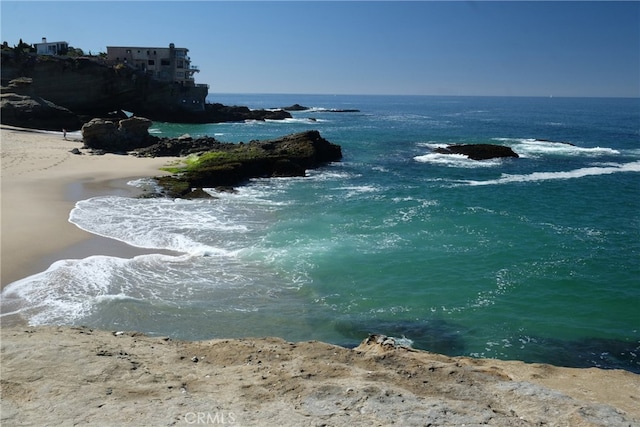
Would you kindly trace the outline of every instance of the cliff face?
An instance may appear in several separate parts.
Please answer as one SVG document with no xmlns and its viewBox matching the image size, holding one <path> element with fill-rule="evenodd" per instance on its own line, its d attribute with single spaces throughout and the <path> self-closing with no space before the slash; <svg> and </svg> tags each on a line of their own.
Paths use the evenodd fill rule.
<svg viewBox="0 0 640 427">
<path fill-rule="evenodd" d="M 153 111 L 160 113 L 191 113 L 196 111 L 203 112 L 208 90 L 206 86 L 184 87 L 172 82 L 161 82 L 153 79 L 143 73 L 124 67 L 112 67 L 93 59 L 41 56 L 33 56 L 18 59 L 9 55 L 2 54 L 2 76 L 3 86 L 7 86 L 11 80 L 25 77 L 31 79 L 31 83 L 16 88 L 16 92 L 25 95 L 41 97 L 82 115 L 98 115 L 115 110 L 122 109 L 149 116 L 148 112 Z"/>
<path fill-rule="evenodd" d="M 152 120 L 187 123 L 208 123 L 230 121 L 280 119 L 292 117 L 285 111 L 250 110 L 245 107 L 229 107 L 218 104 L 205 104 L 208 89 L 207 85 L 183 86 L 174 82 L 160 82 L 141 71 L 129 68 L 123 65 L 111 66 L 99 59 L 26 55 L 18 57 L 9 52 L 2 52 L 2 86 L 7 87 L 10 92 L 35 98 L 40 98 L 67 109 L 78 115 L 83 116 L 85 122 L 94 117 L 106 117 L 110 111 L 125 110 Z"/>
</svg>

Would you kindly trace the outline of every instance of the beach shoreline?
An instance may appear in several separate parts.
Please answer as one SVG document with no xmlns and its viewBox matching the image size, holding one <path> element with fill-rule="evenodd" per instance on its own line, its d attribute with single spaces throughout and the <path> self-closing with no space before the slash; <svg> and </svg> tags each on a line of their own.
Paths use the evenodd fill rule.
<svg viewBox="0 0 640 427">
<path fill-rule="evenodd" d="M 131 156 L 111 154 L 100 155 L 74 154 L 70 150 L 83 147 L 81 141 L 74 139 L 64 139 L 62 133 L 29 130 L 2 125 L 0 140 L 2 155 L 1 172 L 1 227 L 2 243 L 0 254 L 2 261 L 0 275 L 2 288 L 15 281 L 45 270 L 56 260 L 71 258 L 83 258 L 93 255 L 105 255 L 130 257 L 151 252 L 113 240 L 93 235 L 68 222 L 69 213 L 77 201 L 93 197 L 108 195 L 136 196 L 141 190 L 126 184 L 130 180 L 161 175 L 165 173 L 159 169 L 176 158 L 136 158 Z"/>
</svg>

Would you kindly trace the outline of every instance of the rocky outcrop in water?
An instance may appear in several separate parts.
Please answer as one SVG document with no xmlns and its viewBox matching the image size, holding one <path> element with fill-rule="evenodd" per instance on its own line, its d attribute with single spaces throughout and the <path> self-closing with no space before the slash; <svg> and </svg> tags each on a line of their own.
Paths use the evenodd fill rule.
<svg viewBox="0 0 640 427">
<path fill-rule="evenodd" d="M 205 104 L 205 117 L 209 117 L 207 123 L 228 122 L 233 122 L 251 120 L 257 120 L 261 121 L 266 120 L 282 120 L 288 118 L 292 118 L 291 114 L 281 109 L 269 110 L 260 109 L 252 110 L 245 106 L 226 106 L 219 103 Z"/>
<path fill-rule="evenodd" d="M 267 177 L 281 177 L 304 176 L 307 169 L 313 168 L 342 159 L 341 147 L 326 140 L 315 129 L 274 139 L 261 141 L 255 140 L 245 144 L 220 143 L 210 139 L 204 139 L 203 144 L 208 150 L 200 155 L 196 161 L 176 171 L 176 175 L 156 178 L 158 182 L 165 190 L 165 194 L 172 197 L 187 197 L 192 189 L 203 188 L 232 187 L 243 183 L 252 178 Z M 171 153 L 177 152 L 178 146 L 182 147 L 179 152 L 186 150 L 195 150 L 198 140 L 190 140 L 176 141 L 160 141 L 160 146 L 169 147 Z M 140 155 L 156 151 L 155 147 L 137 151 Z"/>
<path fill-rule="evenodd" d="M 341 147 L 324 139 L 317 130 L 313 130 L 292 134 L 269 140 L 253 140 L 247 143 L 227 143 L 218 141 L 212 137 L 193 138 L 187 135 L 176 138 L 160 138 L 149 135 L 148 130 L 152 122 L 146 118 L 132 117 L 118 122 L 102 119 L 93 119 L 82 127 L 82 135 L 86 147 L 101 152 L 128 152 L 139 157 L 182 157 L 196 155 L 183 165 L 176 168 L 175 175 L 155 178 L 164 189 L 164 193 L 171 197 L 191 197 L 194 189 L 236 186 L 252 178 L 304 176 L 307 170 L 330 162 L 339 161 L 342 157 Z M 203 191 L 197 191 L 200 198 Z"/>
<path fill-rule="evenodd" d="M 445 147 L 434 148 L 434 152 L 442 154 L 462 154 L 474 160 L 484 160 L 496 158 L 503 158 L 508 157 L 517 158 L 520 156 L 509 147 L 492 144 L 456 144 Z"/>
</svg>

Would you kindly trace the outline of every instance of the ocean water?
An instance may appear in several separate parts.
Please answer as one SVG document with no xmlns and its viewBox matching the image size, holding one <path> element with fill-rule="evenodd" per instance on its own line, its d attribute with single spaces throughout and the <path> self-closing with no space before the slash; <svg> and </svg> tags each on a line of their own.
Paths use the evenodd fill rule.
<svg viewBox="0 0 640 427">
<path fill-rule="evenodd" d="M 263 139 L 315 128 L 327 139 L 342 146 L 344 160 L 310 172 L 303 178 L 256 179 L 233 194 L 223 193 L 210 200 L 137 199 L 112 196 L 79 201 L 68 219 L 82 229 L 141 247 L 176 251 L 176 257 L 158 253 L 129 259 L 99 256 L 55 262 L 48 270 L 9 285 L 2 293 L 2 316 L 18 313 L 32 324 L 70 324 L 117 330 L 135 330 L 183 339 L 260 336 L 279 336 L 292 341 L 316 339 L 347 346 L 356 345 L 371 332 L 411 339 L 414 347 L 440 353 L 549 363 L 566 366 L 620 368 L 640 373 L 640 99 L 611 99 L 383 96 L 259 95 L 210 94 L 210 101 L 262 109 L 299 103 L 313 108 L 284 121 L 196 125 L 154 123 L 151 131 L 157 136 L 210 135 L 227 143 Z M 453 143 L 491 143 L 509 146 L 521 156 L 516 159 L 473 161 L 463 156 L 434 154 L 432 148 Z M 330 109 L 357 109 L 361 112 L 339 113 Z M 150 185 L 144 179 L 131 185 Z"/>
</svg>

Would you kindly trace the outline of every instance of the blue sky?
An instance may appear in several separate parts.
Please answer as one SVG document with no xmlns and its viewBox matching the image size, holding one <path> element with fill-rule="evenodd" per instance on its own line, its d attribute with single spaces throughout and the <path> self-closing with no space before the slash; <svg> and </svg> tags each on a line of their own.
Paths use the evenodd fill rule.
<svg viewBox="0 0 640 427">
<path fill-rule="evenodd" d="M 2 0 L 1 5 L 1 39 L 15 46 L 21 37 L 27 43 L 37 43 L 45 36 L 50 41 L 65 41 L 88 52 L 105 52 L 107 45 L 148 46 L 167 46 L 171 43 L 188 48 L 192 63 L 201 69 L 195 81 L 210 84 L 210 93 L 285 93 L 543 96 L 593 96 L 640 97 L 640 2 L 512 2 L 456 1 L 442 2 L 420 1 L 399 2 L 365 1 L 258 1 L 178 1 L 46 2 Z"/>
</svg>

